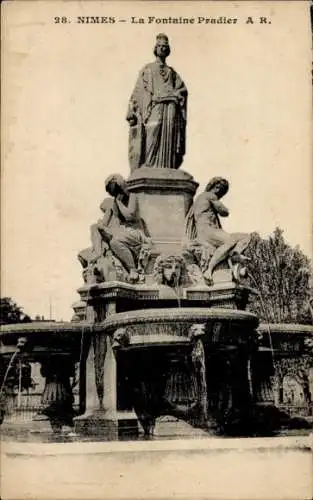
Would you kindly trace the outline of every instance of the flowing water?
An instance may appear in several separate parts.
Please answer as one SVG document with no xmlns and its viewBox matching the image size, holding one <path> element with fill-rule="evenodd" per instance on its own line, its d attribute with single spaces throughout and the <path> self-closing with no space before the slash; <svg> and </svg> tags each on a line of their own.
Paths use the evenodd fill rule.
<svg viewBox="0 0 313 500">
<path fill-rule="evenodd" d="M 0 391 L 0 395 L 4 392 L 5 388 L 5 386 L 9 373 L 10 370 L 16 357 L 19 352 L 19 350 L 16 350 L 12 355 L 9 361 L 9 363 L 4 376 L 1 386 Z"/>
<path fill-rule="evenodd" d="M 264 299 L 261 291 L 258 287 L 258 285 L 255 278 L 254 277 L 251 272 L 247 273 L 253 282 L 257 292 L 260 299 L 261 306 L 265 317 L 266 319 L 266 323 L 269 342 L 272 359 L 273 365 L 276 373 L 276 365 L 275 354 L 273 346 L 272 336 L 270 327 L 270 323 L 265 305 Z"/>
</svg>

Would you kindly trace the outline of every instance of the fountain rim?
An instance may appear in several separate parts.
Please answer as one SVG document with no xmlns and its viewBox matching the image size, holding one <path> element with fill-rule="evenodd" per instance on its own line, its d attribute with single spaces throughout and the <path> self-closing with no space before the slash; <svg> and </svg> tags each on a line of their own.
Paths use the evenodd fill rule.
<svg viewBox="0 0 313 500">
<path fill-rule="evenodd" d="M 263 333 L 268 331 L 270 329 L 271 334 L 280 333 L 302 334 L 304 335 L 309 334 L 313 334 L 313 325 L 294 323 L 267 323 L 261 322 L 258 327 L 257 330 Z"/>
<path fill-rule="evenodd" d="M 245 323 L 249 323 L 252 327 L 257 328 L 259 320 L 255 314 L 249 312 L 232 309 L 218 308 L 191 308 L 185 307 L 178 309 L 171 308 L 151 309 L 141 309 L 112 314 L 103 321 L 102 326 L 104 330 L 110 330 L 114 328 L 127 325 L 149 323 L 158 323 L 163 322 L 165 323 L 179 321 L 191 323 L 200 323 L 204 321 L 211 320 L 221 321 L 226 320 L 241 321 Z"/>
<path fill-rule="evenodd" d="M 6 324 L 0 326 L 0 339 L 12 334 L 29 335 L 27 334 L 46 333 L 55 333 L 53 334 L 62 333 L 79 333 L 83 330 L 86 332 L 91 332 L 99 329 L 100 325 L 93 323 L 85 321 L 77 322 L 52 322 L 32 322 L 26 323 Z"/>
</svg>

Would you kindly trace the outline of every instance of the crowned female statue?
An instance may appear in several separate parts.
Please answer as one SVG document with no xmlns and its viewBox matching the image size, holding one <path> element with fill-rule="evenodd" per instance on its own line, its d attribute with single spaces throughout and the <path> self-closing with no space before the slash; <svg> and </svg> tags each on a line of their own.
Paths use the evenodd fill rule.
<svg viewBox="0 0 313 500">
<path fill-rule="evenodd" d="M 155 62 L 147 64 L 141 71 L 130 99 L 127 117 L 130 126 L 129 147 L 129 158 L 131 171 L 142 166 L 160 168 L 169 168 L 176 169 L 180 167 L 185 153 L 185 140 L 187 97 L 187 88 L 175 70 L 166 64 L 166 59 L 170 52 L 168 37 L 164 34 L 159 34 L 156 39 L 154 54 L 156 58 Z"/>
</svg>

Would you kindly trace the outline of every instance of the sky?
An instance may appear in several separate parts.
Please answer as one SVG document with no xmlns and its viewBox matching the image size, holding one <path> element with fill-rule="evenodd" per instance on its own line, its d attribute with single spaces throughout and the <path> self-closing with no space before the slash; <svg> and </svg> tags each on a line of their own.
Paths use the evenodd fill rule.
<svg viewBox="0 0 313 500">
<path fill-rule="evenodd" d="M 104 180 L 109 174 L 117 172 L 128 177 L 128 125 L 125 119 L 128 101 L 140 69 L 152 59 L 156 33 L 166 32 L 169 37 L 172 51 L 168 61 L 182 77 L 188 89 L 187 151 L 181 168 L 191 174 L 200 185 L 198 193 L 213 175 L 221 175 L 230 180 L 230 190 L 225 201 L 231 213 L 224 226 L 227 231 L 257 231 L 266 237 L 277 225 L 284 229 L 287 241 L 312 257 L 312 134 L 311 40 L 307 2 L 163 2 L 159 4 L 147 2 L 7 2 L 3 9 L 3 63 L 4 73 L 2 89 L 2 180 L 1 213 L 2 251 L 1 296 L 12 296 L 28 314 L 49 317 L 51 304 L 53 318 L 67 320 L 72 316 L 71 304 L 79 299 L 77 289 L 82 285 L 81 268 L 76 256 L 79 250 L 89 245 L 89 226 L 101 216 L 99 205 L 105 195 Z M 186 17 L 195 19 L 194 24 L 182 25 L 148 23 L 148 17 Z M 78 24 L 77 16 L 113 16 L 115 24 Z M 199 18 L 237 18 L 237 23 L 197 23 Z M 56 16 L 66 16 L 69 23 L 54 23 Z M 131 17 L 145 19 L 145 24 L 131 23 Z M 267 17 L 268 23 L 258 23 L 260 16 Z M 254 24 L 245 23 L 249 16 L 253 18 Z"/>
</svg>

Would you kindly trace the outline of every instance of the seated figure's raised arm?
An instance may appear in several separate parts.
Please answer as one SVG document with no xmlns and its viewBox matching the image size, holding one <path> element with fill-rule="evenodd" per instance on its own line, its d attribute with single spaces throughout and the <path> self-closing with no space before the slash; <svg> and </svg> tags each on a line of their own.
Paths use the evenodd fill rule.
<svg viewBox="0 0 313 500">
<path fill-rule="evenodd" d="M 115 200 L 119 210 L 125 219 L 125 220 L 129 222 L 136 221 L 137 219 L 137 199 L 135 195 L 130 193 L 129 200 L 127 207 L 121 200 L 117 199 Z"/>
<path fill-rule="evenodd" d="M 214 208 L 219 215 L 225 217 L 229 215 L 229 211 L 228 209 L 221 201 L 217 200 L 211 200 L 211 202 Z"/>
</svg>

